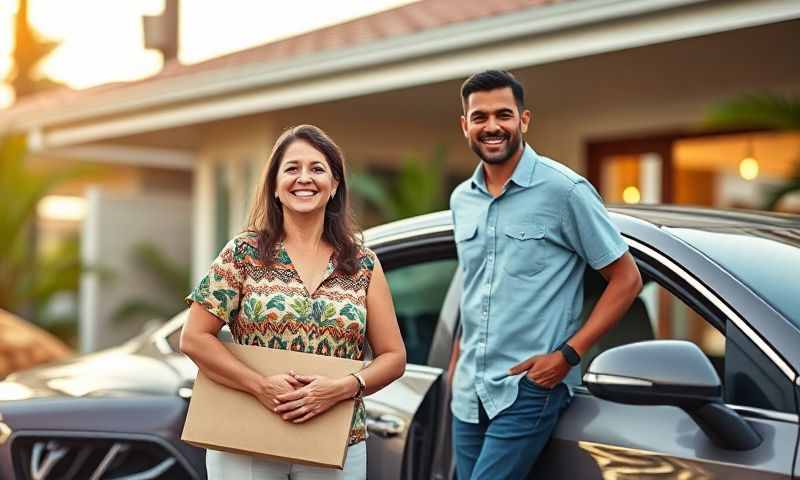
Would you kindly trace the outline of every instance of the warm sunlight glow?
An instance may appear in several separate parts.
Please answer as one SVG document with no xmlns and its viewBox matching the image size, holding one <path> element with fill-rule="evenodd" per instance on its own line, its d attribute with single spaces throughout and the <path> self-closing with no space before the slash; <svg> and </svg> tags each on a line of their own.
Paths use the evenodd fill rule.
<svg viewBox="0 0 800 480">
<path fill-rule="evenodd" d="M 739 167 L 739 173 L 741 177 L 746 180 L 753 180 L 757 178 L 759 174 L 759 163 L 755 158 L 751 157 L 747 157 L 740 162 Z"/>
<path fill-rule="evenodd" d="M 13 61 L 11 56 L 4 56 L 0 55 L 0 78 L 6 78 L 11 72 L 14 66 Z"/>
<path fill-rule="evenodd" d="M 15 97 L 13 89 L 10 85 L 4 84 L 0 84 L 0 110 L 9 106 L 13 103 Z"/>
<path fill-rule="evenodd" d="M 7 79 L 13 67 L 13 61 L 11 56 L 14 48 L 14 41 L 13 22 L 15 11 L 16 4 L 10 6 L 9 2 L 0 0 L 0 82 Z M 0 109 L 8 105 L 4 102 L 8 99 L 8 94 L 1 89 L 4 85 L 0 83 Z"/>
<path fill-rule="evenodd" d="M 195 63 L 220 55 L 262 44 L 378 12 L 411 3 L 417 0 L 349 0 L 344 3 L 327 0 L 294 0 L 285 6 L 276 8 L 275 2 L 255 2 L 251 0 L 228 0 L 221 2 L 202 0 L 180 0 L 180 61 L 187 63 Z"/>
<path fill-rule="evenodd" d="M 22 384 L 11 381 L 0 382 L 0 401 L 7 401 L 22 400 L 33 397 L 34 391 Z"/>
<path fill-rule="evenodd" d="M 142 14 L 158 14 L 163 8 L 163 2 L 158 0 L 127 2 L 110 2 L 103 0 L 74 0 L 67 2 L 59 0 L 30 0 L 30 21 L 43 36 L 61 41 L 59 46 L 39 67 L 43 74 L 58 79 L 73 88 L 85 88 L 103 83 L 139 79 L 156 73 L 161 69 L 162 61 L 160 53 L 143 49 Z"/>
<path fill-rule="evenodd" d="M 68 221 L 81 221 L 86 215 L 87 207 L 86 200 L 81 197 L 51 195 L 43 198 L 39 203 L 37 208 L 37 212 L 40 217 L 51 220 Z"/>
<path fill-rule="evenodd" d="M 10 55 L 12 53 L 14 46 L 14 33 L 13 29 L 15 10 L 0 8 L 0 56 Z M 3 1 L 0 1 L 0 5 L 2 5 Z"/>
<path fill-rule="evenodd" d="M 641 199 L 641 195 L 639 189 L 634 186 L 629 186 L 624 189 L 623 194 L 623 201 L 628 204 L 636 204 L 640 203 Z"/>
<path fill-rule="evenodd" d="M 29 17 L 34 28 L 44 37 L 61 43 L 40 66 L 40 73 L 78 89 L 114 82 L 135 80 L 156 74 L 164 63 L 159 52 L 143 49 L 142 15 L 158 15 L 164 8 L 164 0 L 109 1 L 105 0 L 29 0 Z M 251 0 L 228 0 L 224 2 L 211 2 L 204 0 L 180 0 L 179 57 L 182 62 L 193 63 L 297 34 L 410 3 L 417 0 L 349 0 L 345 2 L 332 2 L 328 0 L 293 0 L 288 8 L 276 8 L 276 2 L 255 2 Z M 0 82 L 4 77 L 2 69 L 13 48 L 13 16 L 16 10 L 16 0 L 0 0 Z"/>
</svg>

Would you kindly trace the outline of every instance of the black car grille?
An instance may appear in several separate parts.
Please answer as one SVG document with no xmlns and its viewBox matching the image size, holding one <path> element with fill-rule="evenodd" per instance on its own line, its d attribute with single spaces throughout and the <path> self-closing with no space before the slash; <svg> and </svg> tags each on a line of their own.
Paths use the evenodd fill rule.
<svg viewBox="0 0 800 480">
<path fill-rule="evenodd" d="M 139 480 L 162 479 L 192 479 L 193 477 L 175 455 L 171 453 L 163 446 L 153 441 L 109 438 L 83 438 L 47 436 L 17 437 L 12 443 L 11 448 L 16 478 L 20 480 L 39 480 L 62 479 L 89 480 L 112 479 L 118 480 L 133 479 Z"/>
</svg>

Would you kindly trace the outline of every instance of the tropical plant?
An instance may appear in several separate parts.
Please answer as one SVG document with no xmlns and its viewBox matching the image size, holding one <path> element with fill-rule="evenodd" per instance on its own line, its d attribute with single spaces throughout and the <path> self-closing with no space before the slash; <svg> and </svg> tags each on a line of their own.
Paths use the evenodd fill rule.
<svg viewBox="0 0 800 480">
<path fill-rule="evenodd" d="M 788 131 L 795 130 L 800 132 L 800 97 L 789 97 L 771 94 L 748 94 L 726 100 L 712 106 L 707 116 L 707 124 L 712 127 L 719 128 L 758 128 Z M 798 152 L 794 173 L 788 181 L 782 185 L 768 191 L 764 209 L 774 210 L 785 195 L 796 192 L 800 192 L 800 152 Z"/>
<path fill-rule="evenodd" d="M 43 171 L 32 171 L 25 166 L 26 153 L 25 140 L 20 136 L 0 137 L 0 308 L 15 312 L 30 312 L 38 306 L 43 306 L 55 293 L 67 290 L 77 290 L 78 277 L 80 264 L 77 244 L 75 240 L 63 244 L 48 255 L 36 255 L 35 229 L 36 209 L 38 203 L 51 189 L 64 182 L 84 177 L 95 170 L 85 167 L 74 167 Z"/>
<path fill-rule="evenodd" d="M 409 153 L 404 156 L 399 170 L 390 180 L 362 171 L 355 171 L 350 175 L 349 184 L 355 196 L 377 210 L 380 216 L 380 223 L 437 211 L 447 208 L 445 168 L 446 151 L 443 146 L 437 146 L 429 159 L 425 159 L 414 153 Z"/>
<path fill-rule="evenodd" d="M 726 100 L 712 106 L 707 116 L 707 123 L 711 126 L 725 128 L 762 128 L 782 130 L 800 130 L 800 97 L 794 98 L 771 94 L 748 94 Z"/>
<path fill-rule="evenodd" d="M 20 136 L 0 137 L 0 308 L 13 312 L 45 328 L 68 343 L 75 344 L 77 337 L 77 314 L 73 311 L 66 313 L 51 309 L 56 298 L 63 296 L 76 298 L 79 286 L 81 272 L 87 269 L 81 265 L 78 235 L 63 240 L 42 253 L 37 247 L 36 209 L 40 200 L 58 185 L 72 180 L 85 179 L 101 172 L 96 168 L 85 166 L 77 166 L 54 169 L 31 170 L 26 164 L 27 153 L 24 138 Z"/>
<path fill-rule="evenodd" d="M 131 263 L 144 272 L 152 279 L 154 288 L 164 293 L 165 301 L 157 302 L 148 299 L 138 298 L 129 299 L 117 308 L 112 317 L 113 321 L 122 322 L 137 318 L 150 319 L 154 318 L 166 320 L 185 308 L 184 298 L 191 288 L 191 280 L 189 267 L 174 261 L 158 249 L 153 243 L 143 242 L 133 246 L 130 255 Z"/>
<path fill-rule="evenodd" d="M 57 47 L 58 43 L 42 39 L 31 27 L 28 18 L 28 0 L 19 0 L 18 8 L 15 20 L 15 45 L 12 55 L 14 62 L 14 68 L 10 74 L 9 79 L 14 90 L 16 98 L 20 98 L 35 92 L 50 88 L 58 84 L 48 78 L 40 78 L 36 73 L 36 69 L 40 62 Z"/>
</svg>

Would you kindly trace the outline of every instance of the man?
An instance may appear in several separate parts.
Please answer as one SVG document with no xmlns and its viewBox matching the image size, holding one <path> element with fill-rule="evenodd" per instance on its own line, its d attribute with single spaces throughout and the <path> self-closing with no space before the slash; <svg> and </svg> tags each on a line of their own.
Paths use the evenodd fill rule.
<svg viewBox="0 0 800 480">
<path fill-rule="evenodd" d="M 488 71 L 472 75 L 462 86 L 462 131 L 470 147 L 481 160 L 472 177 L 454 189 L 451 200 L 459 263 L 464 273 L 464 289 L 461 305 L 462 333 L 451 360 L 454 455 L 459 479 L 524 479 L 545 445 L 572 396 L 567 386 L 580 384 L 579 359 L 624 313 L 641 290 L 641 277 L 623 239 L 611 223 L 596 191 L 586 180 L 563 165 L 537 154 L 524 140 L 532 115 L 525 107 L 523 88 L 508 71 Z M 587 264 L 600 272 L 609 284 L 584 325 L 580 326 L 584 272 Z"/>
</svg>

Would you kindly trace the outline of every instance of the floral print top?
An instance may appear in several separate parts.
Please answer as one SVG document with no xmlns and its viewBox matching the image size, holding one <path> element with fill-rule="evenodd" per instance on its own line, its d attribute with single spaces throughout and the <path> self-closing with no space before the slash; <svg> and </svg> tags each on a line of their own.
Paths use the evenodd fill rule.
<svg viewBox="0 0 800 480">
<path fill-rule="evenodd" d="M 335 255 L 330 259 L 322 280 L 315 292 L 308 292 L 283 245 L 277 245 L 275 261 L 269 268 L 258 260 L 257 233 L 243 232 L 227 243 L 200 282 L 186 298 L 187 303 L 195 302 L 228 324 L 234 339 L 239 344 L 269 347 L 359 360 L 363 360 L 366 334 L 366 299 L 376 256 L 371 250 L 362 247 L 359 253 L 359 267 L 355 274 L 349 275 L 337 269 Z M 366 417 L 363 402 L 357 401 L 349 441 L 350 446 L 366 438 Z"/>
</svg>

